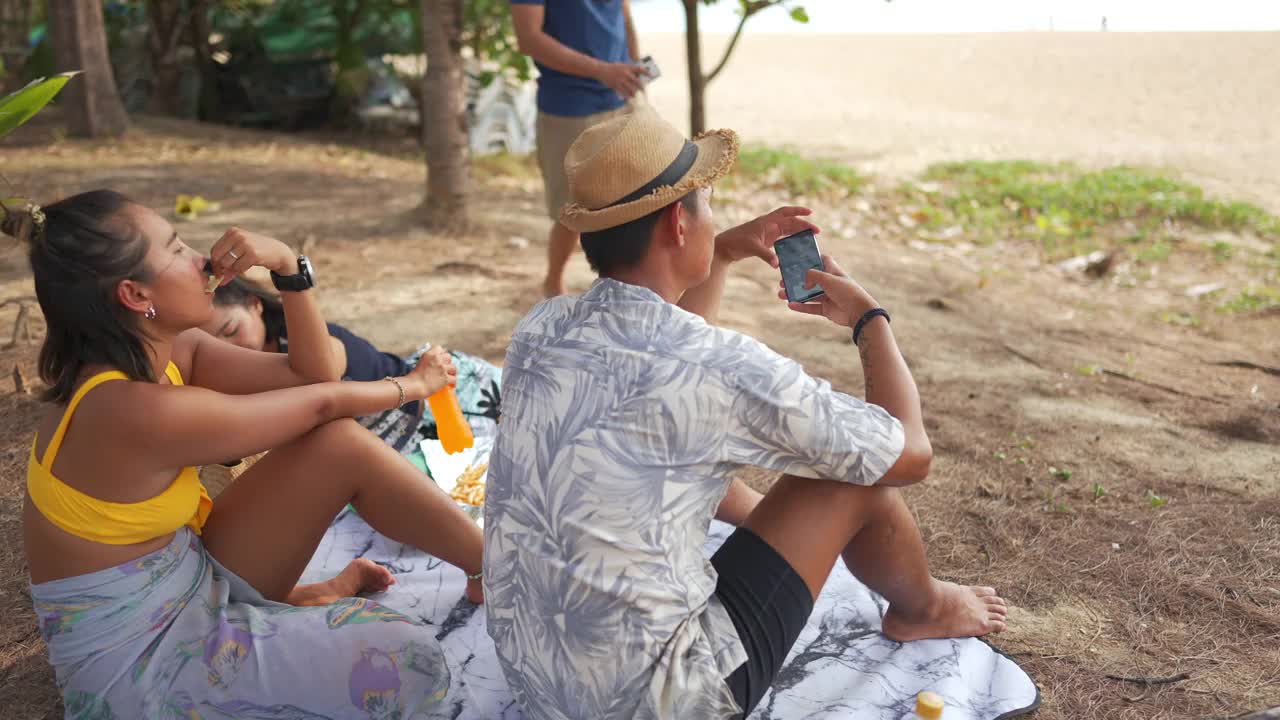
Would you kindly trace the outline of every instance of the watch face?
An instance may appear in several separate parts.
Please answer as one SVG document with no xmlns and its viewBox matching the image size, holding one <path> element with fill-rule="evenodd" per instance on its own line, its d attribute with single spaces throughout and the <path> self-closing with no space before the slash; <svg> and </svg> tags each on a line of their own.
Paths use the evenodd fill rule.
<svg viewBox="0 0 1280 720">
<path fill-rule="evenodd" d="M 307 282 L 308 286 L 314 286 L 316 280 L 313 267 L 307 256 L 299 256 L 298 261 L 300 272 Z"/>
<path fill-rule="evenodd" d="M 272 271 L 271 275 L 273 284 L 278 290 L 285 292 L 299 292 L 307 290 L 315 286 L 315 281 L 312 266 L 308 258 L 304 256 L 297 256 L 298 274 L 281 276 Z"/>
</svg>

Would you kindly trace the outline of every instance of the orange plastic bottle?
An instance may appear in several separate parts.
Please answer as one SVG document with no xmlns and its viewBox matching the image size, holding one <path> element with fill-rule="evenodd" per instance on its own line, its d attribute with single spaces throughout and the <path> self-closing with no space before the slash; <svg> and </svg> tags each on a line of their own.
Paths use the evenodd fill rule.
<svg viewBox="0 0 1280 720">
<path fill-rule="evenodd" d="M 471 427 L 462 413 L 454 386 L 447 386 L 427 399 L 437 425 L 438 436 L 446 453 L 454 454 L 474 446 L 474 438 Z"/>
<path fill-rule="evenodd" d="M 941 720 L 944 707 L 944 699 L 938 694 L 931 691 L 925 691 L 918 694 L 916 705 L 916 711 L 909 717 L 913 720 Z"/>
</svg>

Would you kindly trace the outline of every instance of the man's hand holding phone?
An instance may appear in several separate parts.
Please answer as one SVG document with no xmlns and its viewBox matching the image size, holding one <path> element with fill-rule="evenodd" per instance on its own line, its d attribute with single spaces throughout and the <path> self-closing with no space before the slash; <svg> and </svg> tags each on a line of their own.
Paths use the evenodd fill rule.
<svg viewBox="0 0 1280 720">
<path fill-rule="evenodd" d="M 598 62 L 595 78 L 612 89 L 623 98 L 629 100 L 635 96 L 643 87 L 647 76 L 643 67 L 629 63 L 620 62 L 616 63 Z"/>
<path fill-rule="evenodd" d="M 661 72 L 652 56 L 647 55 L 637 62 L 638 65 L 644 69 L 645 75 L 643 82 L 646 85 L 661 76 Z"/>
<path fill-rule="evenodd" d="M 790 302 L 789 306 L 793 311 L 813 315 L 821 315 L 839 325 L 852 328 L 866 312 L 879 306 L 875 299 L 840 267 L 831 256 L 822 255 L 825 270 L 811 269 L 807 272 L 806 287 L 811 288 L 818 284 L 824 289 L 824 294 L 807 303 Z M 787 294 L 784 284 L 780 281 L 779 299 L 787 300 Z"/>
</svg>

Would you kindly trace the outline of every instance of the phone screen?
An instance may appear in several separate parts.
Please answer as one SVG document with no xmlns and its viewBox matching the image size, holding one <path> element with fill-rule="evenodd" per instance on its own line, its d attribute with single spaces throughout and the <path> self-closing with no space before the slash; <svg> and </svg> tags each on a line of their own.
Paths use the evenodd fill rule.
<svg viewBox="0 0 1280 720">
<path fill-rule="evenodd" d="M 809 269 L 825 269 L 813 232 L 809 230 L 805 230 L 777 241 L 773 246 L 778 258 L 785 290 L 789 301 L 803 303 L 823 295 L 822 287 L 805 288 Z"/>
</svg>

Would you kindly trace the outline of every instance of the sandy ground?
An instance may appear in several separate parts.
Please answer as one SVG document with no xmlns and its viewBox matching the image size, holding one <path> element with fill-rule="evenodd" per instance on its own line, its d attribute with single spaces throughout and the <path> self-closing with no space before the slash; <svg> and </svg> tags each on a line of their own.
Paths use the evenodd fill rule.
<svg viewBox="0 0 1280 720">
<path fill-rule="evenodd" d="M 1135 34 L 1131 33 L 1037 33 L 962 35 L 773 35 L 753 33 L 749 25 L 733 57 L 711 87 L 706 103 L 710 127 L 734 127 L 750 142 L 786 144 L 852 161 L 869 171 L 894 175 L 915 172 L 938 160 L 1013 157 L 1104 164 L 1123 163 L 1175 167 L 1211 191 L 1280 210 L 1280 33 Z M 683 34 L 653 34 L 641 38 L 642 52 L 653 54 L 665 74 L 649 90 L 652 103 L 687 128 L 687 79 Z M 727 37 L 711 37 L 704 47 L 705 69 L 715 66 Z"/>
</svg>

